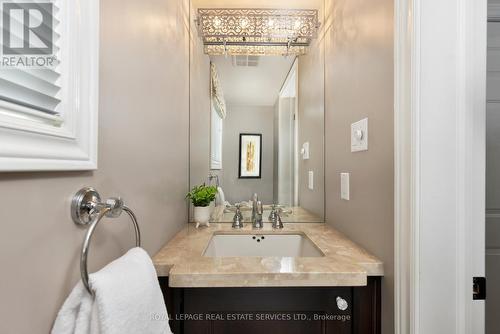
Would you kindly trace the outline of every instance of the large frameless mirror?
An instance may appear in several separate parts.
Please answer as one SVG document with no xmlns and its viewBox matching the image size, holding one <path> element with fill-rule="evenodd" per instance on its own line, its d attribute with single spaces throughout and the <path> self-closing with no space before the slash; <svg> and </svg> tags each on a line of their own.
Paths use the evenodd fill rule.
<svg viewBox="0 0 500 334">
<path fill-rule="evenodd" d="M 315 10 L 294 11 L 286 10 L 278 11 L 289 15 L 287 20 L 273 12 L 260 13 L 254 17 L 255 11 L 240 13 L 232 18 L 232 10 L 214 11 L 214 17 L 200 17 L 200 13 L 212 13 L 212 11 L 193 9 L 192 13 L 197 19 L 192 21 L 191 63 L 190 158 L 190 188 L 203 184 L 212 185 L 218 188 L 216 199 L 210 206 L 211 222 L 232 222 L 236 205 L 240 206 L 244 220 L 249 221 L 252 209 L 252 200 L 256 194 L 263 205 L 266 220 L 273 206 L 282 208 L 282 221 L 287 222 L 324 222 L 324 51 L 322 39 L 316 38 L 319 21 Z M 255 29 L 244 38 L 222 27 L 236 17 L 245 19 L 236 30 L 240 31 L 249 25 Z M 307 40 L 297 37 L 291 41 L 282 32 L 294 30 L 310 35 Z M 263 44 L 257 35 L 276 33 L 276 42 L 269 37 Z M 218 30 L 224 31 L 224 37 L 207 36 L 203 34 L 217 34 Z M 270 31 L 271 21 L 275 30 Z M 265 28 L 264 32 L 254 31 Z"/>
</svg>

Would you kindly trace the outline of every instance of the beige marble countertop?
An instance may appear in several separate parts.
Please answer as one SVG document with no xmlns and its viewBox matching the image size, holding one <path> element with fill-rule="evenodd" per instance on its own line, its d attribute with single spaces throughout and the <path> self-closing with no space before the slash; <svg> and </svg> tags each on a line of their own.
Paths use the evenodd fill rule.
<svg viewBox="0 0 500 334">
<path fill-rule="evenodd" d="M 246 223 L 243 229 L 234 231 L 229 223 L 212 223 L 209 227 L 195 228 L 195 224 L 189 224 L 182 230 L 155 255 L 153 260 L 158 276 L 169 276 L 169 285 L 173 287 L 252 287 L 277 286 L 366 286 L 367 276 L 383 276 L 383 263 L 378 259 L 337 231 L 325 223 L 289 223 L 281 230 L 273 230 L 270 223 L 265 223 L 262 230 L 252 230 L 251 223 Z M 204 257 L 203 253 L 214 233 L 221 234 L 304 234 L 326 255 L 323 257 Z"/>
</svg>

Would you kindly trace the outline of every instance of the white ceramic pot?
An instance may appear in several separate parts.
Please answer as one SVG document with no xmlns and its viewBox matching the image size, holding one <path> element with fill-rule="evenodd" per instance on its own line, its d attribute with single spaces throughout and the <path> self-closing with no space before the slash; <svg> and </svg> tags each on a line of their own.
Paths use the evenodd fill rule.
<svg viewBox="0 0 500 334">
<path fill-rule="evenodd" d="M 206 206 L 208 207 L 194 207 L 194 220 L 197 224 L 197 228 L 200 225 L 209 225 L 211 210 L 210 206 Z"/>
</svg>

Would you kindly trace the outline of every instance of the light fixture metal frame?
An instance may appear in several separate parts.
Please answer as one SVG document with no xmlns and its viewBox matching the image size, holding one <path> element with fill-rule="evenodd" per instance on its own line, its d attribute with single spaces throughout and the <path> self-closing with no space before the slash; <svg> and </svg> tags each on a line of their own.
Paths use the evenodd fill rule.
<svg viewBox="0 0 500 334">
<path fill-rule="evenodd" d="M 305 54 L 312 40 L 317 37 L 318 31 L 321 24 L 318 18 L 318 9 L 284 9 L 250 8 L 199 8 L 196 21 L 199 34 L 203 41 L 206 55 L 240 55 L 244 54 L 251 55 L 281 54 L 286 55 L 292 54 L 297 55 Z"/>
</svg>

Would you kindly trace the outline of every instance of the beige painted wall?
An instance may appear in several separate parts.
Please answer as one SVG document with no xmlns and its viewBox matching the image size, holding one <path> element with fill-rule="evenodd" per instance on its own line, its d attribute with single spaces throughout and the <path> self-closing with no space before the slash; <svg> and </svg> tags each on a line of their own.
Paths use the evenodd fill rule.
<svg viewBox="0 0 500 334">
<path fill-rule="evenodd" d="M 210 59 L 204 52 L 202 42 L 198 35 L 194 20 L 190 21 L 191 26 L 190 45 L 191 50 L 190 55 L 190 120 L 190 187 L 207 182 L 207 178 L 210 171 L 210 140 L 211 120 L 210 97 Z M 215 174 L 220 174 L 220 171 L 214 171 Z M 192 8 L 192 16 L 194 12 Z"/>
<path fill-rule="evenodd" d="M 393 180 L 394 176 L 393 161 L 393 0 L 326 0 L 326 31 L 325 39 L 326 55 L 325 106 L 326 130 L 326 221 L 384 261 L 386 274 L 383 280 L 382 298 L 383 300 L 382 333 L 389 334 L 394 332 L 393 281 L 394 236 L 393 229 Z M 350 124 L 365 117 L 369 117 L 369 152 L 350 153 Z M 351 201 L 340 200 L 340 172 L 351 172 Z"/>
<path fill-rule="evenodd" d="M 188 183 L 188 62 L 187 1 L 135 0 L 102 0 L 101 5 L 100 95 L 99 138 L 99 169 L 94 172 L 7 173 L 0 173 L 0 221 L 2 225 L 0 236 L 0 263 L 2 275 L 0 286 L 0 333 L 49 333 L 57 311 L 79 277 L 79 256 L 85 230 L 77 228 L 70 220 L 69 204 L 71 196 L 83 185 L 95 186 L 104 196 L 120 195 L 136 213 L 140 223 L 144 248 L 152 255 L 180 229 L 187 219 L 187 207 L 184 198 Z M 94 271 L 125 252 L 133 243 L 133 233 L 128 220 L 124 217 L 118 220 L 102 222 L 95 234 L 89 260 L 89 269 Z"/>
</svg>

